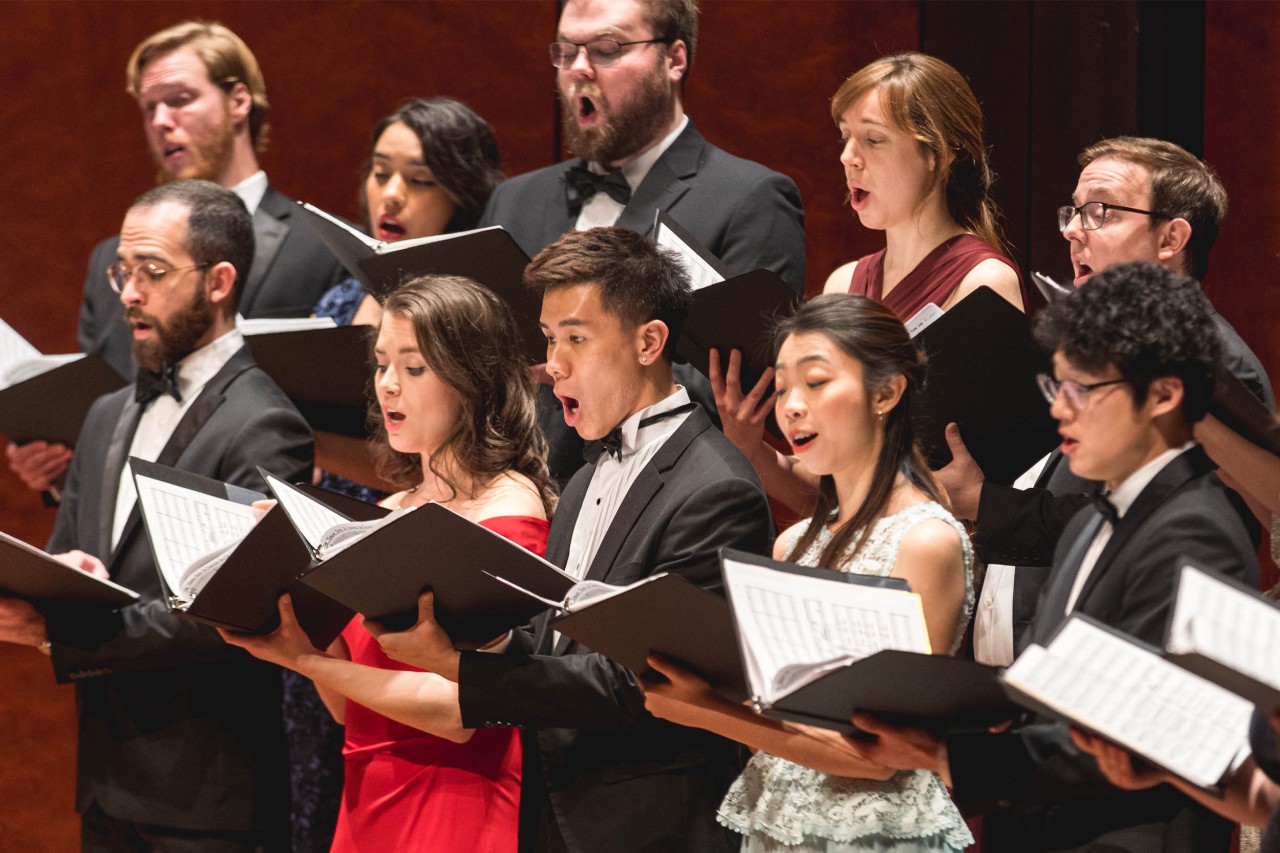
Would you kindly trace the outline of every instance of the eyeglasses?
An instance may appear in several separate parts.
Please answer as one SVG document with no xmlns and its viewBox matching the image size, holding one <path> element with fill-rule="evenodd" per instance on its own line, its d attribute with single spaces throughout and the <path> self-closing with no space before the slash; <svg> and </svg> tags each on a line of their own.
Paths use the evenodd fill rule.
<svg viewBox="0 0 1280 853">
<path fill-rule="evenodd" d="M 1174 218 L 1165 213 L 1144 210 L 1102 202 L 1088 202 L 1077 207 L 1068 205 L 1058 208 L 1058 223 L 1060 231 L 1065 231 L 1074 217 L 1078 213 L 1081 219 L 1081 227 L 1087 230 L 1095 230 L 1101 227 L 1106 220 L 1107 211 L 1116 210 L 1140 214 L 1162 219 Z"/>
<path fill-rule="evenodd" d="M 1048 374 L 1042 373 L 1036 376 L 1037 383 L 1046 401 L 1053 404 L 1061 391 L 1069 406 L 1076 411 L 1084 410 L 1088 406 L 1089 393 L 1098 388 L 1125 383 L 1126 379 L 1118 379 L 1086 384 L 1079 383 L 1071 380 L 1060 381 Z"/>
<path fill-rule="evenodd" d="M 129 280 L 136 278 L 150 287 L 160 283 L 168 274 L 201 269 L 211 266 L 211 262 L 173 269 L 167 269 L 153 262 L 143 262 L 131 268 L 120 262 L 107 266 L 106 272 L 108 280 L 113 290 L 117 293 L 122 293 Z"/>
<path fill-rule="evenodd" d="M 585 48 L 589 63 L 596 68 L 608 67 L 617 63 L 623 54 L 623 48 L 631 45 L 656 43 L 663 44 L 670 44 L 677 40 L 674 36 L 643 40 L 620 42 L 611 38 L 594 39 L 586 43 L 562 42 L 554 42 L 549 45 L 549 53 L 552 65 L 559 69 L 570 69 L 577 58 L 579 48 Z"/>
</svg>

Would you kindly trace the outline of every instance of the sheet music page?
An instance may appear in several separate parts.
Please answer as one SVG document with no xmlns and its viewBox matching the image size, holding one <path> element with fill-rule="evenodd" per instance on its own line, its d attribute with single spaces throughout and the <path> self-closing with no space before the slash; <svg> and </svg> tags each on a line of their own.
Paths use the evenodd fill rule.
<svg viewBox="0 0 1280 853">
<path fill-rule="evenodd" d="M 325 532 L 316 548 L 316 557 L 320 560 L 326 560 L 366 538 L 374 532 L 415 509 L 414 505 L 398 508 L 379 518 L 365 521 L 350 521 L 344 520 L 332 526 Z"/>
<path fill-rule="evenodd" d="M 910 337 L 914 338 L 931 324 L 944 315 L 944 311 L 937 305 L 933 303 L 928 303 L 909 319 L 904 325 Z"/>
<path fill-rule="evenodd" d="M 332 317 L 277 318 L 256 318 L 250 319 L 237 316 L 237 326 L 240 330 L 246 336 L 331 328 L 336 328 L 336 323 Z"/>
<path fill-rule="evenodd" d="M 918 594 L 849 583 L 836 577 L 830 580 L 778 571 L 766 567 L 725 559 L 722 564 L 725 583 L 739 633 L 752 691 L 766 703 L 804 683 L 792 665 L 848 664 L 886 648 L 930 654 L 928 635 Z M 784 676 L 785 686 L 774 683 L 785 668 Z M 815 678 L 831 666 L 816 670 Z"/>
<path fill-rule="evenodd" d="M 1261 599 L 1248 594 L 1205 572 L 1188 565 L 1182 568 L 1166 649 L 1175 654 L 1198 653 L 1280 691 L 1280 663 L 1275 652 L 1280 646 L 1280 609 Z"/>
<path fill-rule="evenodd" d="M 348 523 L 350 520 L 320 501 L 314 499 L 280 479 L 268 475 L 267 479 L 275 496 L 291 521 L 299 531 L 314 553 L 321 545 L 327 532 L 336 525 Z"/>
<path fill-rule="evenodd" d="M 9 387 L 85 357 L 84 353 L 72 353 L 53 355 L 39 355 L 34 358 L 15 363 L 4 372 L 0 381 L 0 386 Z"/>
<path fill-rule="evenodd" d="M 218 498 L 148 477 L 135 477 L 140 504 L 158 566 L 170 590 L 176 594 L 184 595 L 184 576 L 191 565 L 215 550 L 240 542 L 266 512 L 249 506 Z"/>
<path fill-rule="evenodd" d="M 376 252 L 388 244 L 370 237 L 339 218 L 334 216 L 319 208 L 305 202 L 299 202 L 301 207 L 322 220 L 356 238 L 361 243 L 369 249 Z"/>
<path fill-rule="evenodd" d="M 1248 749 L 1248 727 L 1252 711 L 1252 704 L 1140 647 L 1080 619 L 1071 618 L 1047 648 L 1030 647 L 1004 672 L 1003 679 L 1032 697 L 1080 722 L 1079 723 L 1201 787 L 1212 787 L 1219 782 L 1241 752 Z"/>
<path fill-rule="evenodd" d="M 42 354 L 15 330 L 4 321 L 0 319 L 0 387 L 9 387 L 22 379 L 13 377 L 9 374 L 22 367 L 24 363 L 41 360 Z"/>
<path fill-rule="evenodd" d="M 452 232 L 398 241 L 391 243 L 384 243 L 376 250 L 380 253 L 403 250 L 419 246 L 448 240 L 461 238 L 469 235 L 496 230 L 504 230 L 501 226 L 495 225 L 458 232 Z"/>
<path fill-rule="evenodd" d="M 690 278 L 692 290 L 696 291 L 704 287 L 724 281 L 724 278 L 695 251 L 670 229 L 660 222 L 654 239 L 658 244 L 675 252 Z"/>
</svg>

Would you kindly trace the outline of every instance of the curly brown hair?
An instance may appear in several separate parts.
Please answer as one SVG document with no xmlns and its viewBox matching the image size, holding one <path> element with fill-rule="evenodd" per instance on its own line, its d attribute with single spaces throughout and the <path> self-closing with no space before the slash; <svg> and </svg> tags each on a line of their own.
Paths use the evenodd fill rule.
<svg viewBox="0 0 1280 853">
<path fill-rule="evenodd" d="M 504 473 L 515 472 L 527 477 L 537 489 L 549 518 L 556 500 L 546 462 L 547 444 L 536 418 L 534 380 L 529 376 L 519 345 L 520 337 L 511 307 L 489 289 L 466 277 L 426 275 L 406 280 L 385 299 L 382 312 L 411 321 L 420 351 L 431 370 L 460 396 L 463 410 L 454 430 L 424 465 L 453 491 L 475 494 Z M 400 453 L 390 447 L 377 402 L 370 409 L 376 463 L 381 477 L 400 488 L 410 488 L 422 482 L 424 461 L 420 455 Z M 446 456 L 456 463 L 449 471 L 441 463 Z"/>
</svg>

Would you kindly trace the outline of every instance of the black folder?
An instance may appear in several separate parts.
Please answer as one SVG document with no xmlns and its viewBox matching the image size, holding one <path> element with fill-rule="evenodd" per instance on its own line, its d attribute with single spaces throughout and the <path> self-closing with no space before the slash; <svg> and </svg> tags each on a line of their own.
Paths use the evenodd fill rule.
<svg viewBox="0 0 1280 853">
<path fill-rule="evenodd" d="M 1058 443 L 1057 428 L 1034 377 L 1049 369 L 1047 358 L 1032 344 L 1027 317 L 988 287 L 980 287 L 918 333 L 914 340 L 929 355 L 926 381 L 916 409 L 915 424 L 917 437 L 932 469 L 938 469 L 952 460 L 943 433 L 948 422 L 958 422 L 965 444 L 990 482 L 1009 484 Z"/>
<path fill-rule="evenodd" d="M 1073 288 L 1062 285 L 1050 277 L 1041 273 L 1032 271 L 1031 278 L 1035 286 L 1047 304 L 1052 304 L 1068 296 L 1073 292 Z"/>
<path fill-rule="evenodd" d="M 312 206 L 301 204 L 305 220 L 351 273 L 375 294 L 386 295 L 407 277 L 426 274 L 466 276 L 493 290 L 511 306 L 520 332 L 525 353 L 537 364 L 546 360 L 546 341 L 540 330 L 541 296 L 523 287 L 523 272 L 530 259 L 505 230 L 497 226 L 441 236 L 426 242 L 412 240 L 390 243 L 374 241 Z"/>
<path fill-rule="evenodd" d="M 635 672 L 657 677 L 645 660 L 651 654 L 658 654 L 705 678 L 713 687 L 733 701 L 746 700 L 748 693 L 729 606 L 723 596 L 696 585 L 678 575 L 664 575 L 636 587 L 557 618 L 550 624 L 554 629 Z"/>
<path fill-rule="evenodd" d="M 317 649 L 327 648 L 354 615 L 353 611 L 297 581 L 297 576 L 310 564 L 310 551 L 298 538 L 282 509 L 274 507 L 258 522 L 199 593 L 185 608 L 179 606 L 157 566 L 161 587 L 172 610 L 206 624 L 254 634 L 269 633 L 279 626 L 278 599 L 285 592 L 290 593 L 299 623 Z M 129 459 L 133 475 L 147 477 L 212 496 L 246 504 L 265 499 L 266 495 L 174 468 L 133 458 Z"/>
<path fill-rule="evenodd" d="M 0 390 L 0 430 L 12 443 L 21 444 L 38 440 L 74 446 L 77 442 L 81 426 L 93 402 L 101 396 L 125 386 L 127 382 L 97 354 L 91 354 Z"/>
<path fill-rule="evenodd" d="M 247 335 L 246 342 L 256 362 L 294 403 L 313 429 L 361 438 L 368 436 L 367 419 L 372 396 L 371 329 L 364 326 L 342 327 Z"/>
<path fill-rule="evenodd" d="M 1275 455 L 1280 455 L 1280 421 L 1244 384 L 1241 380 L 1224 367 L 1220 366 L 1217 372 L 1214 391 L 1209 408 L 1209 412 L 1242 437 Z"/>
<path fill-rule="evenodd" d="M 437 504 L 426 503 L 321 562 L 313 559 L 300 581 L 365 616 L 398 631 L 416 624 L 419 595 L 428 588 L 435 592 L 435 619 L 457 644 L 471 646 L 483 644 L 540 613 L 546 606 L 485 573 L 501 576 L 545 598 L 562 599 L 574 582 L 556 567 L 516 543 Z"/>
<path fill-rule="evenodd" d="M 136 592 L 96 577 L 80 569 L 63 563 L 41 550 L 5 533 L 0 532 L 0 595 L 23 599 L 41 607 L 48 605 L 82 605 L 115 608 L 127 606 L 137 601 L 139 597 Z"/>
</svg>

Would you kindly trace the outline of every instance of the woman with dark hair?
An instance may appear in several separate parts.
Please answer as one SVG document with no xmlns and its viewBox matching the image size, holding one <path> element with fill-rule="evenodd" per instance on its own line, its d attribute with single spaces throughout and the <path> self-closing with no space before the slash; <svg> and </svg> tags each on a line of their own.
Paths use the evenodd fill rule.
<svg viewBox="0 0 1280 853">
<path fill-rule="evenodd" d="M 828 279 L 823 291 L 860 293 L 889 306 L 904 322 L 930 302 L 946 310 L 980 286 L 987 286 L 1021 309 L 1024 304 L 1020 274 L 1003 252 L 996 206 L 990 195 L 992 176 L 987 160 L 981 107 L 963 76 L 944 61 L 919 53 L 904 53 L 879 59 L 850 76 L 833 96 L 831 114 L 843 138 L 840 162 L 844 168 L 850 206 L 865 227 L 885 231 L 886 249 L 838 268 Z"/>
<path fill-rule="evenodd" d="M 468 279 L 426 275 L 403 284 L 385 300 L 375 348 L 378 431 L 384 477 L 403 488 L 382 503 L 392 509 L 437 502 L 538 554 L 544 552 L 554 498 L 545 462 L 546 446 L 537 424 L 532 383 L 518 349 L 519 334 L 510 307 L 491 291 Z M 298 626 L 287 597 L 281 600 L 281 628 L 265 637 L 224 634 L 227 641 L 313 680 L 334 717 L 345 726 L 345 781 L 333 851 L 420 849 L 512 852 L 516 850 L 522 756 L 517 732 L 510 728 L 462 729 L 455 683 L 391 660 L 356 619 L 326 653 L 315 649 Z"/>
<path fill-rule="evenodd" d="M 360 190 L 361 210 L 371 235 L 387 242 L 431 236 L 475 228 L 494 187 L 503 180 L 496 138 L 489 124 L 465 104 L 447 97 L 410 100 L 376 123 Z M 316 306 L 315 315 L 333 317 L 339 325 L 377 324 L 377 303 L 355 279 L 347 279 L 329 290 Z"/>
<path fill-rule="evenodd" d="M 932 647 L 940 653 L 955 653 L 973 608 L 972 549 L 965 531 L 944 508 L 938 489 L 915 444 L 910 413 L 924 373 L 924 360 L 898 319 L 885 307 L 861 296 L 823 295 L 801 306 L 778 330 L 775 414 L 791 447 L 820 478 L 818 503 L 811 517 L 778 536 L 774 558 L 838 571 L 904 578 L 921 597 Z M 821 851 L 827 853 L 862 851 L 960 851 L 973 840 L 939 777 L 926 772 L 889 770 L 857 757 L 836 732 L 761 718 L 719 696 L 701 679 L 656 658 L 650 662 L 670 683 L 645 682 L 648 709 L 655 715 L 685 725 L 708 729 L 757 750 L 719 809 L 720 822 L 745 836 L 743 851 Z"/>
</svg>

